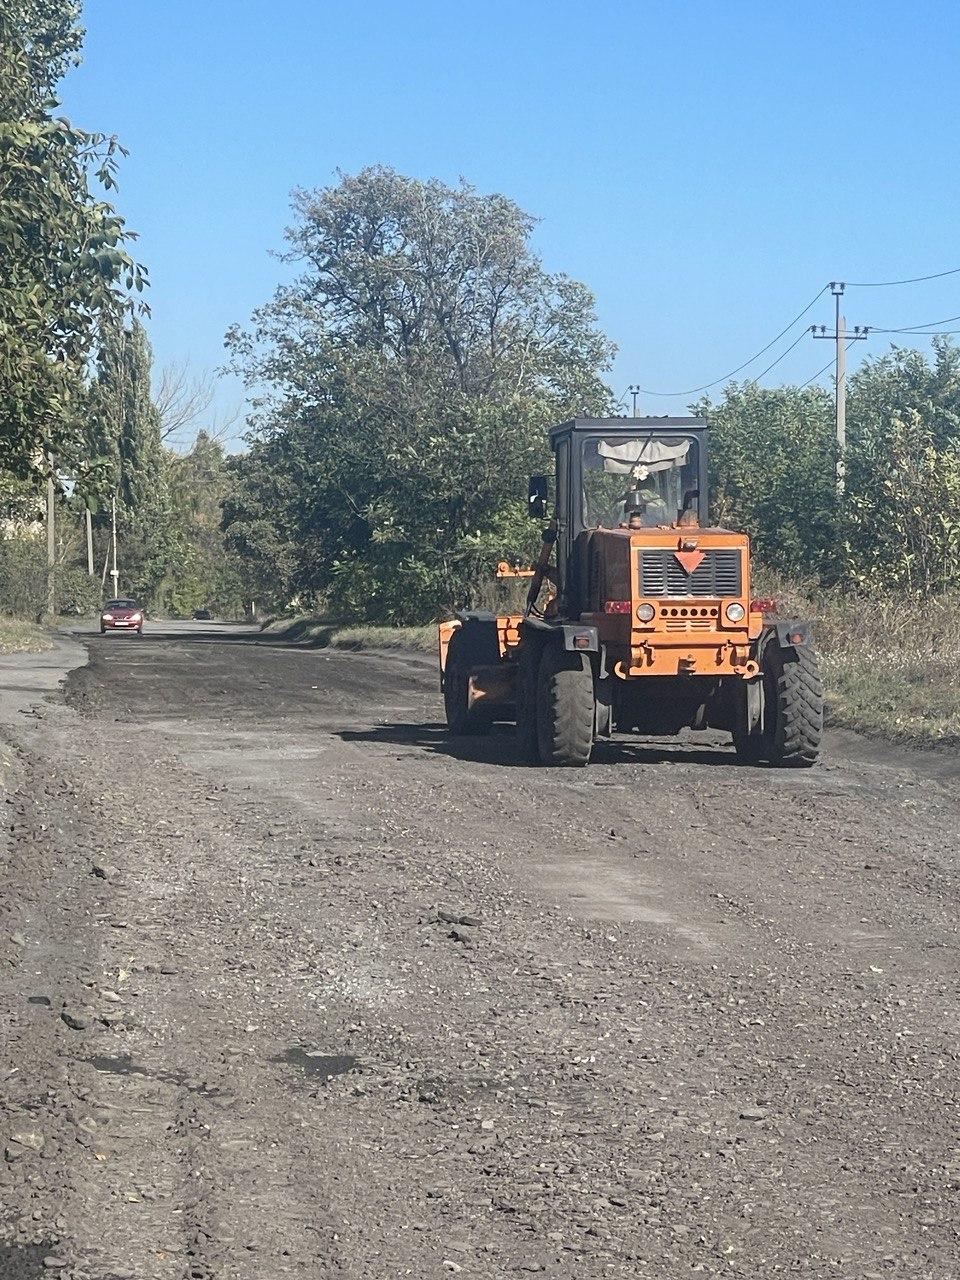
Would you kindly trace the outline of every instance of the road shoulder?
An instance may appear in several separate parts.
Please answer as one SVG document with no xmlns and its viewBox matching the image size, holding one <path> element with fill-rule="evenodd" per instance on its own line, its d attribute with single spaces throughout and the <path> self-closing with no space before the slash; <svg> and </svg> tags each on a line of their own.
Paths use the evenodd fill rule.
<svg viewBox="0 0 960 1280">
<path fill-rule="evenodd" d="M 56 691 L 70 672 L 86 663 L 87 653 L 83 646 L 72 638 L 59 635 L 53 637 L 53 648 L 42 652 L 23 652 L 0 656 L 0 726 L 16 722 L 15 718 Z"/>
</svg>

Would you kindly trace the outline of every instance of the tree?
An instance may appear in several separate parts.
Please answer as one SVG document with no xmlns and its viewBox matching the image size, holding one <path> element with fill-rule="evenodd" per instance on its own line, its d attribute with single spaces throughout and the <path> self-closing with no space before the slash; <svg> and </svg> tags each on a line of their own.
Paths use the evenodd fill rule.
<svg viewBox="0 0 960 1280">
<path fill-rule="evenodd" d="M 526 471 L 543 466 L 548 423 L 576 413 L 601 413 L 611 401 L 602 377 L 614 350 L 597 328 L 589 291 L 564 275 L 548 275 L 528 242 L 535 221 L 503 195 L 482 196 L 463 181 L 458 187 L 420 181 L 377 166 L 319 192 L 295 194 L 296 225 L 289 231 L 287 261 L 305 264 L 303 274 L 255 314 L 253 332 L 231 331 L 227 339 L 235 365 L 261 397 L 254 425 L 254 456 L 273 471 L 271 499 L 256 502 L 259 535 L 265 520 L 292 549 L 291 589 L 330 600 L 349 615 L 405 620 L 423 617 L 472 593 L 491 562 L 531 536 L 519 518 Z"/>
<path fill-rule="evenodd" d="M 151 351 L 143 326 L 135 319 L 130 325 L 112 324 L 106 330 L 98 359 L 96 376 L 89 398 L 88 453 L 99 463 L 100 494 L 98 526 L 105 527 L 110 500 L 116 498 L 119 535 L 123 551 L 122 578 L 126 589 L 152 604 L 165 606 L 175 583 L 175 572 L 183 556 L 183 546 L 172 513 L 168 482 L 168 458 L 162 444 L 159 416 L 151 394 Z"/>
<path fill-rule="evenodd" d="M 712 505 L 717 521 L 749 532 L 756 557 L 765 565 L 791 576 L 828 573 L 837 551 L 835 479 L 836 449 L 831 398 L 821 387 L 765 389 L 751 382 L 727 385 L 719 405 L 704 399 L 694 409 L 709 418 L 712 467 Z"/>
<path fill-rule="evenodd" d="M 241 565 L 245 600 L 270 607 L 282 608 L 290 602 L 295 568 L 295 538 L 298 530 L 289 523 L 291 519 L 296 523 L 296 495 L 304 474 L 297 470 L 297 459 L 289 450 L 290 441 L 277 439 L 256 441 L 249 454 L 227 460 L 231 484 L 222 504 L 222 524 L 227 552 Z"/>
<path fill-rule="evenodd" d="M 245 601 L 244 565 L 226 548 L 222 528 L 223 504 L 232 490 L 232 471 L 221 443 L 201 430 L 189 454 L 181 456 L 170 455 L 168 470 L 172 514 L 184 552 L 177 579 L 170 596 L 170 604 L 176 613 L 188 614 L 201 607 L 211 607 L 220 613 L 235 617 L 242 612 Z"/>
<path fill-rule="evenodd" d="M 896 348 L 883 357 L 865 362 L 851 380 L 848 416 L 850 443 L 847 462 L 847 494 L 842 508 L 847 579 L 861 587 L 883 591 L 909 591 L 931 594 L 960 586 L 960 351 L 943 338 L 935 339 L 932 363 L 921 351 Z"/>
<path fill-rule="evenodd" d="M 79 4 L 72 0 L 6 0 L 0 10 L 0 370 L 0 466 L 24 474 L 40 466 L 43 451 L 56 453 L 68 466 L 76 462 L 86 365 L 106 321 L 116 320 L 126 305 L 125 289 L 142 289 L 146 276 L 124 247 L 134 237 L 112 206 L 91 191 L 91 182 L 112 190 L 121 149 L 115 138 L 84 132 L 56 114 L 56 86 L 68 67 L 78 62 L 83 33 L 78 25 Z"/>
<path fill-rule="evenodd" d="M 215 375 L 192 373 L 189 362 L 181 361 L 168 364 L 161 369 L 154 393 L 154 400 L 160 421 L 162 440 L 168 447 L 179 450 L 192 448 L 199 434 L 203 433 L 208 439 L 223 441 L 239 419 L 239 411 L 219 413 L 214 408 L 215 391 L 214 387 Z"/>
<path fill-rule="evenodd" d="M 143 506 L 155 485 L 155 479 L 162 466 L 163 456 L 159 416 L 151 394 L 152 353 L 144 328 L 137 320 L 130 325 L 113 324 L 107 328 L 98 356 L 96 376 L 91 395 L 90 455 L 109 460 L 109 488 L 124 506 L 133 510 Z"/>
<path fill-rule="evenodd" d="M 863 591 L 931 593 L 960 589 L 960 351 L 944 338 L 936 338 L 931 361 L 922 351 L 898 348 L 864 363 L 850 381 L 847 408 L 846 484 L 842 499 L 835 497 L 835 451 L 833 407 L 823 389 L 786 387 L 768 390 L 751 383 L 727 386 L 719 406 L 704 400 L 696 409 L 710 416 L 713 451 L 713 501 L 717 518 L 750 531 L 759 562 L 788 575 L 810 576 Z"/>
</svg>

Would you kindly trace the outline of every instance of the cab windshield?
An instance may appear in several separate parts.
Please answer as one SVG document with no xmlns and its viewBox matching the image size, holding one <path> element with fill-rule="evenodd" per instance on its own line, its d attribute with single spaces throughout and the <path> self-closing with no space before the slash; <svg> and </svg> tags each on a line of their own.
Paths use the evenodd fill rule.
<svg viewBox="0 0 960 1280">
<path fill-rule="evenodd" d="M 682 514 L 684 495 L 698 489 L 699 447 L 696 437 L 658 435 L 654 430 L 635 436 L 587 437 L 582 442 L 583 522 L 586 528 L 616 528 L 627 524 L 631 512 L 638 513 L 642 526 L 653 527 L 674 524 Z"/>
</svg>

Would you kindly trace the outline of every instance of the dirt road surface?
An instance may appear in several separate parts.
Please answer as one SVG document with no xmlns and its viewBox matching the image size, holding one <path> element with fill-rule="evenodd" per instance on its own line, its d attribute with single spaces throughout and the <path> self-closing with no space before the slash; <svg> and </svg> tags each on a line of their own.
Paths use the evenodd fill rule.
<svg viewBox="0 0 960 1280">
<path fill-rule="evenodd" d="M 290 649 L 232 628 L 155 625 L 143 638 L 83 636 L 90 658 L 53 694 L 50 663 L 79 664 L 86 655 L 65 648 L 43 668 L 9 659 L 0 666 L 5 833 L 0 880 L 1 1277 L 184 1280 L 554 1276 L 948 1278 L 960 1275 L 957 974 L 960 889 L 960 767 L 954 759 L 891 752 L 845 735 L 829 740 L 825 764 L 805 773 L 743 767 L 713 738 L 607 747 L 586 771 L 518 767 L 508 732 L 474 740 L 445 738 L 433 664 L 422 658 Z"/>
</svg>

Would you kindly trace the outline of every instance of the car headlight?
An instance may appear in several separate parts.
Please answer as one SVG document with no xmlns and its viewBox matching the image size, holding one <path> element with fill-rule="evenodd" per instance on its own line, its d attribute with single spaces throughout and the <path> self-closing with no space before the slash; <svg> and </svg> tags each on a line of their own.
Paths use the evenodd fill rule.
<svg viewBox="0 0 960 1280">
<path fill-rule="evenodd" d="M 131 615 L 131 621 L 136 622 L 140 622 L 142 619 L 140 613 L 135 613 Z"/>
<path fill-rule="evenodd" d="M 644 603 L 637 607 L 637 617 L 641 622 L 648 623 L 654 619 L 655 615 L 655 608 L 652 604 Z"/>
<path fill-rule="evenodd" d="M 725 615 L 728 621 L 736 623 L 742 621 L 745 616 L 745 607 L 740 603 L 735 601 L 728 604 L 725 608 Z"/>
<path fill-rule="evenodd" d="M 109 613 L 105 613 L 101 616 L 103 621 L 113 621 L 113 615 Z"/>
</svg>

